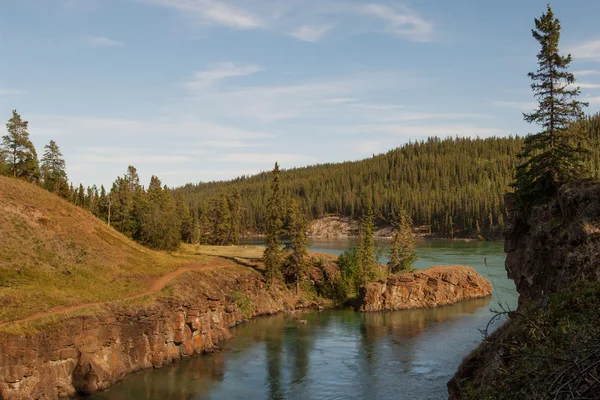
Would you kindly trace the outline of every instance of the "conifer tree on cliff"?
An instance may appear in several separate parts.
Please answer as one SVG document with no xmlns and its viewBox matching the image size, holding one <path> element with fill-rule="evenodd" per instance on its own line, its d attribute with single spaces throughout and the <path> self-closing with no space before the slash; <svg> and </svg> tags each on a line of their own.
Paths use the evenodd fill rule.
<svg viewBox="0 0 600 400">
<path fill-rule="evenodd" d="M 271 190 L 271 194 L 267 204 L 265 227 L 265 247 L 264 254 L 265 276 L 268 282 L 273 284 L 275 276 L 279 275 L 282 261 L 282 255 L 280 245 L 280 237 L 282 226 L 282 219 L 281 217 L 282 211 L 280 187 L 279 166 L 277 161 L 272 172 Z"/>
<path fill-rule="evenodd" d="M 553 194 L 561 183 L 586 176 L 584 165 L 587 152 L 582 145 L 584 138 L 584 132 L 573 124 L 583 115 L 581 108 L 588 105 L 576 100 L 580 92 L 579 87 L 572 87 L 576 77 L 567 70 L 572 60 L 571 55 L 563 56 L 559 55 L 560 23 L 548 4 L 547 12 L 535 21 L 535 27 L 532 31 L 533 37 L 541 44 L 541 49 L 537 56 L 538 62 L 538 70 L 527 75 L 533 80 L 531 87 L 538 102 L 538 107 L 533 113 L 523 115 L 526 122 L 538 124 L 543 130 L 526 137 L 523 149 L 519 156 L 521 163 L 517 168 L 514 186 L 518 198 L 522 205 L 527 206 L 544 197 Z"/>
</svg>

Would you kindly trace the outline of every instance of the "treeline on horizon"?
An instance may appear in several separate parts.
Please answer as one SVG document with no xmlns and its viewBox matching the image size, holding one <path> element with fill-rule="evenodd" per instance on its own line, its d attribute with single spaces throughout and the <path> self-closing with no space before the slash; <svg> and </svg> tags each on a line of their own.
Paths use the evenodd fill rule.
<svg viewBox="0 0 600 400">
<path fill-rule="evenodd" d="M 430 234 L 442 237 L 483 237 L 490 240 L 501 237 L 505 219 L 504 194 L 510 191 L 519 152 L 522 148 L 523 138 L 510 136 L 486 138 L 445 138 L 431 137 L 426 140 L 411 142 L 388 152 L 355 162 L 331 163 L 281 171 L 281 176 L 284 205 L 295 199 L 311 221 L 332 213 L 356 219 L 362 217 L 371 204 L 378 225 L 386 225 L 396 220 L 401 209 L 405 209 L 416 226 L 427 226 Z M 265 213 L 270 173 L 264 172 L 257 175 L 238 178 L 230 181 L 189 184 L 175 190 L 182 193 L 192 209 L 204 210 L 217 193 L 240 190 L 242 200 L 242 229 L 247 232 L 264 233 Z M 588 133 L 591 155 L 588 161 L 596 179 L 600 175 L 600 113 L 584 117 L 573 129 L 583 129 Z"/>
<path fill-rule="evenodd" d="M 396 221 L 401 210 L 405 209 L 415 226 L 428 226 L 429 233 L 442 237 L 480 236 L 487 239 L 499 238 L 505 222 L 504 194 L 509 191 L 523 139 L 519 137 L 497 137 L 483 139 L 434 137 L 421 141 L 411 142 L 389 152 L 360 161 L 324 164 L 281 171 L 283 215 L 287 215 L 287 206 L 293 198 L 310 221 L 329 214 L 335 214 L 360 219 L 371 205 L 377 225 L 385 225 Z M 69 184 L 64 160 L 56 142 L 50 140 L 40 161 L 27 131 L 28 125 L 15 111 L 7 126 L 10 135 L 4 136 L 0 151 L 0 174 L 28 180 L 86 209 L 124 234 L 149 247 L 167 250 L 176 248 L 180 242 L 218 244 L 236 244 L 243 233 L 264 233 L 270 172 L 238 178 L 230 181 L 191 184 L 175 189 L 163 185 L 158 177 L 153 176 L 147 188 L 140 183 L 135 167 L 129 166 L 123 177 L 117 177 L 110 188 Z M 600 113 L 583 118 L 573 129 L 585 129 L 589 139 L 587 145 L 591 151 L 588 161 L 595 178 L 600 178 Z"/>
</svg>

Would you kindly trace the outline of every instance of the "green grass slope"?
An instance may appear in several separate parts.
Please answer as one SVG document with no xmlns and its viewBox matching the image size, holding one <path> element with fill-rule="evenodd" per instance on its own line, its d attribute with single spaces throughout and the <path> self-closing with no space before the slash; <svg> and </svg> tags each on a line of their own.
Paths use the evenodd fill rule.
<svg viewBox="0 0 600 400">
<path fill-rule="evenodd" d="M 26 317 L 33 314 L 50 310 L 56 307 L 119 299 L 149 288 L 153 277 L 164 274 L 189 261 L 182 256 L 170 255 L 149 250 L 135 243 L 86 211 L 40 188 L 25 182 L 0 176 L 0 323 Z"/>
</svg>

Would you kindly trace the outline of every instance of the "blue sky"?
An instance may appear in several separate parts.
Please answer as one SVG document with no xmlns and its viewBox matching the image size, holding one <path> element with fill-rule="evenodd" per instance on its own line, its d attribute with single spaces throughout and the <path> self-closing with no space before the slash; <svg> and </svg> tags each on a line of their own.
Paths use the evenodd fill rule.
<svg viewBox="0 0 600 400">
<path fill-rule="evenodd" d="M 536 68 L 537 42 L 530 36 L 534 18 L 544 13 L 546 1 L 528 0 L 485 1 L 457 0 L 362 1 L 347 0 L 0 0 L 0 118 L 5 122 L 15 108 L 30 122 L 30 133 L 39 153 L 51 138 L 59 144 L 66 159 L 69 177 L 75 183 L 108 185 L 131 164 L 137 167 L 145 185 L 154 173 L 170 186 L 201 181 L 226 179 L 270 169 L 276 160 L 285 168 L 325 162 L 361 159 L 428 136 L 476 136 L 523 135 L 536 129 L 522 122 L 521 113 L 535 107 L 526 74 Z M 600 108 L 600 2 L 592 0 L 552 1 L 553 10 L 562 22 L 561 50 L 573 53 L 572 68 L 593 113 Z"/>
</svg>

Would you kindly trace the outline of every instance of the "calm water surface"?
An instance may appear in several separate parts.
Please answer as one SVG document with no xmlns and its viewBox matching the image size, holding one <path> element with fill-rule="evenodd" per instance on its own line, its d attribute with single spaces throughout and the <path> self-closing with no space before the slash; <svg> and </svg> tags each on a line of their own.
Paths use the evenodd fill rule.
<svg viewBox="0 0 600 400">
<path fill-rule="evenodd" d="M 495 291 L 491 298 L 466 301 L 455 305 L 433 309 L 361 314 L 348 310 L 327 310 L 320 312 L 306 312 L 301 315 L 258 318 L 233 329 L 234 339 L 223 344 L 223 352 L 194 357 L 162 369 L 143 371 L 133 375 L 107 391 L 91 397 L 95 399 L 171 399 L 175 400 L 242 399 L 447 399 L 446 384 L 462 360 L 483 339 L 479 329 L 484 328 L 492 315 L 489 308 L 498 308 L 498 301 L 513 308 L 516 304 L 516 293 L 513 282 L 505 277 L 503 243 L 431 240 L 418 242 L 418 260 L 415 268 L 424 268 L 434 265 L 468 264 L 492 281 Z M 311 249 L 338 254 L 356 243 L 351 240 L 313 240 Z M 309 320 L 307 324 L 298 324 L 297 318 Z"/>
</svg>

